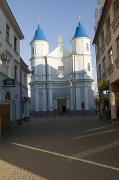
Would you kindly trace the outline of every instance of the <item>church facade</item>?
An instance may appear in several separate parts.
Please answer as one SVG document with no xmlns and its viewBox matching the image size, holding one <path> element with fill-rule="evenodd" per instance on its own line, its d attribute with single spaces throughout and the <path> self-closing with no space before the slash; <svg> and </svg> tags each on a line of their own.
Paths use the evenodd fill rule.
<svg viewBox="0 0 119 180">
<path fill-rule="evenodd" d="M 30 87 L 31 85 L 31 110 L 34 112 L 55 112 L 60 114 L 65 113 L 71 111 L 89 111 L 93 110 L 94 102 L 93 82 L 92 71 L 92 66 L 91 62 L 92 58 L 90 47 L 90 39 L 87 35 L 84 28 L 80 22 L 79 22 L 74 35 L 72 39 L 72 53 L 63 47 L 63 42 L 61 37 L 58 38 L 57 47 L 53 51 L 49 53 L 49 44 L 45 36 L 43 31 L 39 24 L 33 39 L 30 44 L 31 44 L 31 69 L 32 73 Z"/>
</svg>

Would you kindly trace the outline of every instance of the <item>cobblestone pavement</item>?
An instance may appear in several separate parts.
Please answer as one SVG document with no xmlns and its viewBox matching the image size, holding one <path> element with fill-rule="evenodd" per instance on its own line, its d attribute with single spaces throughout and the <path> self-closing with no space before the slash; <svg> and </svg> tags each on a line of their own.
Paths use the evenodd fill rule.
<svg viewBox="0 0 119 180">
<path fill-rule="evenodd" d="M 29 171 L 23 169 L 12 165 L 3 161 L 0 161 L 0 180 L 22 180 L 26 179 L 30 180 L 34 179 L 32 180 L 44 180 L 46 179 L 42 177 L 38 177 L 40 176 L 34 174 Z"/>
<path fill-rule="evenodd" d="M 70 116 L 63 116 L 61 117 L 53 117 L 47 118 L 32 117 L 30 122 L 24 122 L 22 126 L 18 126 L 5 135 L 3 135 L 0 144 L 0 180 L 64 180 L 118 180 L 119 178 L 119 125 L 111 123 L 111 121 L 102 121 L 98 119 L 94 116 L 86 117 Z"/>
</svg>

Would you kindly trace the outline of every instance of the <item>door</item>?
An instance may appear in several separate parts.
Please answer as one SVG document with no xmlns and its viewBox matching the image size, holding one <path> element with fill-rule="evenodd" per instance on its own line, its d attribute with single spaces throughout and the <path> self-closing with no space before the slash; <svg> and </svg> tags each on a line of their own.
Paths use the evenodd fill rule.
<svg viewBox="0 0 119 180">
<path fill-rule="evenodd" d="M 61 99 L 57 100 L 57 110 L 59 114 L 63 114 L 66 113 L 66 100 L 64 99 Z"/>
<path fill-rule="evenodd" d="M 0 110 L 1 124 L 1 129 L 2 133 L 3 133 L 9 130 L 10 126 L 10 104 L 0 104 Z"/>
</svg>

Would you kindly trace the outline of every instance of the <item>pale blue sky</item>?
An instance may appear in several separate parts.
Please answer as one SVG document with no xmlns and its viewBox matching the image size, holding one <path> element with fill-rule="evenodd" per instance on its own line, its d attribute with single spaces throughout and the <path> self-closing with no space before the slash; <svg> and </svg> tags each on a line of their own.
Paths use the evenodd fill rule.
<svg viewBox="0 0 119 180">
<path fill-rule="evenodd" d="M 78 15 L 80 15 L 82 24 L 84 25 L 87 33 L 89 37 L 93 40 L 94 32 L 94 14 L 97 2 L 97 0 L 7 0 L 8 3 L 21 29 L 25 37 L 25 38 L 21 43 L 21 56 L 25 62 L 29 65 L 30 65 L 29 59 L 30 59 L 31 52 L 30 48 L 30 44 L 29 44 L 33 37 L 38 23 L 40 23 L 43 30 L 44 30 L 45 34 L 46 37 L 50 44 L 50 51 L 51 51 L 56 47 L 57 41 L 58 36 L 61 35 L 63 39 L 63 46 L 68 49 L 71 50 L 71 40 L 75 32 L 75 29 L 78 23 Z M 93 62 L 94 76 L 95 74 L 95 50 L 93 46 L 92 47 Z"/>
</svg>

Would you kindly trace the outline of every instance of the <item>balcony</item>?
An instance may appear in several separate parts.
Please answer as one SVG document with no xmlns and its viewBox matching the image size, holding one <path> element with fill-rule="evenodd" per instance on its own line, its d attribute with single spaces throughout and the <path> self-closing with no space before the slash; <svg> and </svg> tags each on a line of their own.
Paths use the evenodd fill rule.
<svg viewBox="0 0 119 180">
<path fill-rule="evenodd" d="M 119 54 L 115 61 L 116 67 L 119 68 Z"/>
<path fill-rule="evenodd" d="M 105 40 L 107 46 L 111 40 L 111 30 L 109 29 L 106 35 Z"/>
<path fill-rule="evenodd" d="M 108 75 L 111 75 L 113 73 L 114 69 L 114 67 L 112 63 L 110 66 L 109 64 L 109 67 L 107 69 Z"/>
<path fill-rule="evenodd" d="M 119 10 L 118 13 L 116 13 L 115 17 L 112 23 L 112 27 L 114 33 L 115 32 L 119 25 Z"/>
<path fill-rule="evenodd" d="M 102 74 L 102 78 L 105 79 L 107 79 L 107 74 L 106 69 Z"/>
</svg>

